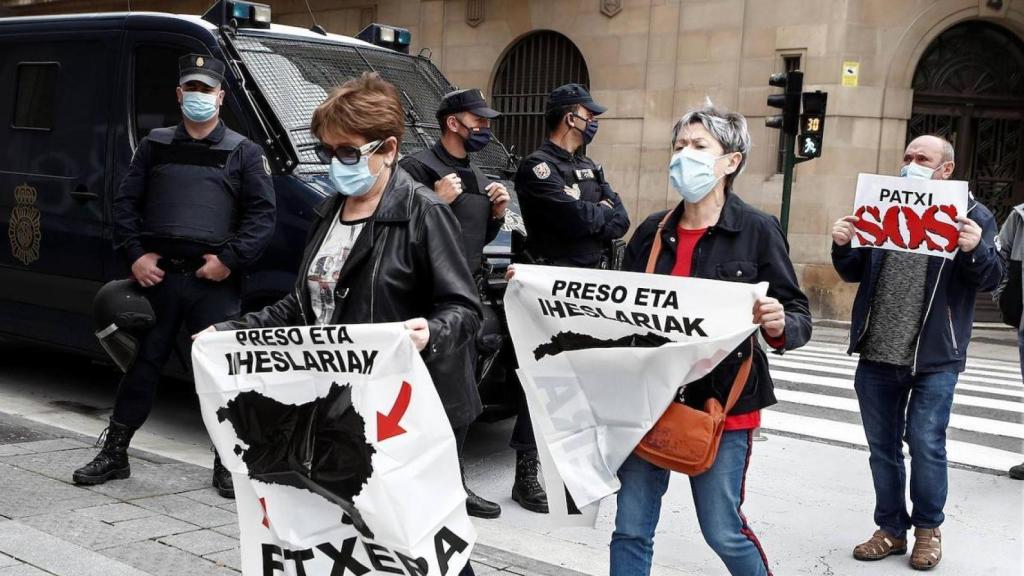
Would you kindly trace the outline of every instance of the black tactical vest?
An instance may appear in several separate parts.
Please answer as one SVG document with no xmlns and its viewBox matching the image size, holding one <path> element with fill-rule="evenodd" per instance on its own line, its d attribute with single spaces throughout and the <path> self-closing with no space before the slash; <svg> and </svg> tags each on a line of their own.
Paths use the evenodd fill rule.
<svg viewBox="0 0 1024 576">
<path fill-rule="evenodd" d="M 241 184 L 241 174 L 228 159 L 244 140 L 242 135 L 227 128 L 221 141 L 212 145 L 188 141 L 174 141 L 175 127 L 153 129 L 148 136 L 150 143 L 150 161 L 143 214 L 143 236 L 163 239 L 186 240 L 214 246 L 224 243 L 231 238 L 237 228 L 238 212 L 237 202 Z"/>
<path fill-rule="evenodd" d="M 461 225 L 464 253 L 471 272 L 478 270 L 482 263 L 482 255 L 486 242 L 487 225 L 491 215 L 491 203 L 484 189 L 492 182 L 478 169 L 470 167 L 461 172 L 472 171 L 475 178 L 475 183 L 464 183 L 464 191 L 449 205 Z M 436 174 L 436 179 L 440 179 L 451 173 L 457 173 L 456 168 L 445 163 L 431 147 L 411 155 Z M 475 184 L 476 191 L 470 191 L 469 185 Z"/>
</svg>

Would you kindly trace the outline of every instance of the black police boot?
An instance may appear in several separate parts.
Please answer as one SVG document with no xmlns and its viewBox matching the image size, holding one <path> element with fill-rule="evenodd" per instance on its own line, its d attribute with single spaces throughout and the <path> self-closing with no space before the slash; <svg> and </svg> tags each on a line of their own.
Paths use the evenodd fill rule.
<svg viewBox="0 0 1024 576">
<path fill-rule="evenodd" d="M 501 508 L 499 504 L 487 500 L 476 494 L 466 485 L 464 471 L 460 464 L 460 468 L 464 489 L 467 495 L 466 504 L 467 512 L 469 516 L 486 519 L 491 519 L 498 518 L 501 513 Z"/>
<path fill-rule="evenodd" d="M 512 499 L 520 504 L 524 509 L 538 513 L 548 513 L 548 503 L 545 491 L 538 480 L 538 473 L 539 463 L 537 451 L 517 452 L 517 459 L 515 481 L 512 490 Z"/>
<path fill-rule="evenodd" d="M 233 481 L 231 473 L 222 464 L 218 454 L 215 451 L 215 456 L 213 468 L 212 486 L 215 488 L 219 495 L 225 498 L 231 499 L 235 498 L 233 486 Z"/>
<path fill-rule="evenodd" d="M 124 479 L 130 477 L 130 466 L 127 454 L 127 450 L 135 429 L 110 419 L 108 427 L 101 434 L 96 444 L 103 443 L 103 447 L 97 456 L 88 464 L 74 471 L 73 476 L 74 483 L 78 484 L 95 485 L 102 484 L 111 479 Z"/>
</svg>

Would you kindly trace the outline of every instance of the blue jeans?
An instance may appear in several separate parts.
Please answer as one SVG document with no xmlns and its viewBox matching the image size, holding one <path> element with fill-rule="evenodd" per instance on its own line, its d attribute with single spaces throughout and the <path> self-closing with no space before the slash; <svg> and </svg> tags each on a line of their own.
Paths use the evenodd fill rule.
<svg viewBox="0 0 1024 576">
<path fill-rule="evenodd" d="M 855 385 L 864 428 L 870 451 L 869 460 L 876 497 L 874 522 L 893 537 L 902 538 L 910 527 L 933 528 L 940 526 L 945 518 L 943 512 L 948 490 L 947 463 L 945 443 L 955 387 L 958 377 L 956 372 L 919 373 L 912 376 L 910 368 L 861 360 L 856 370 Z M 906 502 L 906 473 L 902 445 L 905 438 L 909 445 L 911 458 L 910 495 L 913 506 L 913 515 L 908 514 Z"/>
<path fill-rule="evenodd" d="M 744 498 L 745 478 L 752 445 L 752 431 L 732 431 L 724 433 L 716 460 L 708 471 L 690 479 L 697 518 L 705 540 L 720 557 L 732 576 L 765 576 L 770 574 L 764 553 L 741 511 Z M 662 498 L 668 486 L 670 472 L 631 454 L 617 472 L 622 485 L 617 497 L 617 510 L 611 544 L 611 576 L 646 576 L 650 574 L 653 552 L 653 539 L 659 518 Z"/>
</svg>

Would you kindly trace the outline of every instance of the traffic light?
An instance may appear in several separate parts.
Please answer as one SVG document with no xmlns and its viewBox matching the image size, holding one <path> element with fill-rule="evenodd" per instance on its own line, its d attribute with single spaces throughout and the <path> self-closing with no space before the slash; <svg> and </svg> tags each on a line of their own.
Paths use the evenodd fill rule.
<svg viewBox="0 0 1024 576">
<path fill-rule="evenodd" d="M 827 100 L 827 93 L 817 91 L 803 93 L 803 112 L 800 119 L 800 133 L 798 137 L 796 151 L 798 155 L 804 158 L 816 158 L 821 156 L 823 134 L 825 123 Z"/>
<path fill-rule="evenodd" d="M 770 86 L 785 88 L 783 93 L 769 95 L 767 101 L 768 106 L 781 109 L 782 114 L 767 117 L 764 124 L 770 128 L 782 129 L 786 134 L 793 136 L 797 135 L 801 104 L 801 96 L 803 84 L 803 73 L 797 70 L 788 72 L 774 74 L 770 76 L 769 81 Z"/>
</svg>

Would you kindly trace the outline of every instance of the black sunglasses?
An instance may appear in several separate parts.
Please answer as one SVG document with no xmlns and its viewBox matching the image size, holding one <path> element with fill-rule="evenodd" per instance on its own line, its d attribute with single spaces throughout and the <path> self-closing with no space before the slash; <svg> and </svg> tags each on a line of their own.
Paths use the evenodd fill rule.
<svg viewBox="0 0 1024 576">
<path fill-rule="evenodd" d="M 383 140 L 375 140 L 361 147 L 341 146 L 334 148 L 322 143 L 317 144 L 315 148 L 315 152 L 319 160 L 324 164 L 330 164 L 335 157 L 341 163 L 345 165 L 353 165 L 358 164 L 362 156 L 372 154 L 382 144 Z"/>
</svg>

